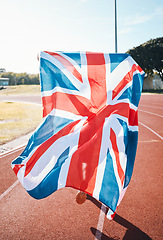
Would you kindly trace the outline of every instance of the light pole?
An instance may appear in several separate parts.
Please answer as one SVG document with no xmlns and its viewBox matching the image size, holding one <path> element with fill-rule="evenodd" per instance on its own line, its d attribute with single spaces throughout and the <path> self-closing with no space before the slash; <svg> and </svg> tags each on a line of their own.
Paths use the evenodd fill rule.
<svg viewBox="0 0 163 240">
<path fill-rule="evenodd" d="M 117 53 L 117 13 L 116 4 L 116 0 L 114 0 L 115 4 L 115 53 Z"/>
</svg>

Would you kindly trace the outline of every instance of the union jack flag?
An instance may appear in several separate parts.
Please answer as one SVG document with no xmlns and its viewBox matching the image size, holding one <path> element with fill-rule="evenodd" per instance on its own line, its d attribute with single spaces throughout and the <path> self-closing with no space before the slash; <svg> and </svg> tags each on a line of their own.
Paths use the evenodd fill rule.
<svg viewBox="0 0 163 240">
<path fill-rule="evenodd" d="M 43 121 L 31 137 L 25 149 L 19 157 L 12 162 L 12 167 L 19 180 L 30 195 L 37 199 L 44 198 L 61 188 L 66 187 L 71 187 L 82 191 L 92 196 L 110 208 L 113 214 L 119 204 L 125 192 L 130 181 L 133 170 L 136 152 L 138 135 L 138 111 L 137 109 L 141 94 L 143 82 L 144 73 L 135 61 L 127 54 L 117 54 L 82 52 L 69 53 L 61 52 L 40 52 L 40 76 L 43 112 Z"/>
</svg>

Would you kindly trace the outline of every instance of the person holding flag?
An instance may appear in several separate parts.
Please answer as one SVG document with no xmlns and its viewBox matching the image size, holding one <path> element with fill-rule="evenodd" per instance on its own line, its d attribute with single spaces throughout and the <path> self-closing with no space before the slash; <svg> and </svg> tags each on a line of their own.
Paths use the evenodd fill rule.
<svg viewBox="0 0 163 240">
<path fill-rule="evenodd" d="M 88 194 L 107 206 L 112 214 L 116 211 L 117 207 L 121 201 L 128 186 L 132 175 L 136 152 L 138 136 L 138 106 L 141 94 L 143 82 L 144 72 L 132 58 L 127 54 L 117 54 L 86 52 L 75 52 L 71 53 L 63 52 L 49 52 L 45 51 L 40 54 L 39 60 L 40 62 L 40 75 L 41 91 L 43 110 L 43 122 L 36 130 L 29 140 L 28 144 L 22 154 L 12 162 L 12 167 L 19 180 L 30 195 L 37 199 L 45 198 L 57 190 L 64 187 L 71 187 L 80 191 L 76 197 L 76 201 L 80 204 L 86 200 Z"/>
</svg>

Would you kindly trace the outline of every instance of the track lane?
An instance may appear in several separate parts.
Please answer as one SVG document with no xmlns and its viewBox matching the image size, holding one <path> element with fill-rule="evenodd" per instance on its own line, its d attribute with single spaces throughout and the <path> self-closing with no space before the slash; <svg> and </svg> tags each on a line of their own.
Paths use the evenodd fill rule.
<svg viewBox="0 0 163 240">
<path fill-rule="evenodd" d="M 163 115 L 160 115 L 156 113 L 151 112 L 144 110 L 140 110 L 139 108 L 139 113 L 140 111 L 146 113 L 160 117 L 162 117 L 163 119 Z"/>
<path fill-rule="evenodd" d="M 163 234 L 162 225 L 162 216 L 163 212 L 162 203 L 163 196 L 162 185 L 163 175 L 162 171 L 163 165 L 162 161 L 163 157 L 162 149 L 163 143 L 156 135 L 143 126 L 139 124 L 139 137 L 137 153 L 135 163 L 134 170 L 130 184 L 126 193 L 117 212 L 117 214 L 112 222 L 105 221 L 105 224 L 103 229 L 103 233 L 108 236 L 121 237 L 118 239 L 134 239 L 138 240 L 151 239 L 156 239 L 160 240 Z"/>
<path fill-rule="evenodd" d="M 0 195 L 4 193 L 17 179 L 17 178 L 13 171 L 11 167 L 11 163 L 14 159 L 20 155 L 23 150 L 24 149 L 19 149 L 16 151 L 11 151 L 11 153 L 6 155 L 7 154 L 1 154 L 0 157 L 0 183 L 1 181 L 0 188 Z"/>
<path fill-rule="evenodd" d="M 3 215 L 3 219 L 0 219 L 1 229 L 0 233 L 1 239 L 69 239 L 94 239 L 90 230 L 90 226 L 95 226 L 96 228 L 99 214 L 99 210 L 91 201 L 87 201 L 84 205 L 80 205 L 76 204 L 75 200 L 76 190 L 68 188 L 60 189 L 55 193 L 45 199 L 40 200 L 36 200 L 30 197 L 22 187 L 19 183 L 6 197 L 1 200 L 1 211 Z M 19 196 L 18 198 L 15 196 Z"/>
<path fill-rule="evenodd" d="M 148 127 L 154 131 L 162 137 L 163 137 L 163 118 L 159 116 L 153 115 L 155 114 L 151 114 L 144 112 L 139 112 L 139 119 L 138 117 L 139 122 L 144 124 Z"/>
<path fill-rule="evenodd" d="M 0 205 L 1 210 L 3 216 L 0 220 L 1 229 L 0 232 L 1 239 L 31 239 L 31 235 L 33 239 L 93 239 L 98 236 L 102 239 L 159 239 L 163 235 L 161 223 L 162 210 L 161 206 L 162 195 L 160 191 L 162 179 L 162 166 L 160 160 L 162 157 L 162 141 L 153 133 L 141 125 L 139 125 L 139 137 L 138 148 L 134 171 L 130 185 L 113 221 L 109 221 L 105 217 L 103 229 L 99 230 L 97 228 L 101 206 L 97 201 L 88 200 L 82 205 L 77 205 L 75 201 L 76 190 L 67 188 L 58 191 L 47 198 L 39 201 L 32 199 L 21 186 L 21 184 L 16 185 L 8 195 L 1 200 Z M 144 124 L 147 124 L 146 119 L 149 114 L 141 112 L 139 112 L 139 120 L 141 119 Z M 160 125 L 160 121 L 158 117 L 156 125 Z M 153 123 L 153 115 L 151 120 Z M 155 104 L 158 104 L 154 99 Z"/>
</svg>

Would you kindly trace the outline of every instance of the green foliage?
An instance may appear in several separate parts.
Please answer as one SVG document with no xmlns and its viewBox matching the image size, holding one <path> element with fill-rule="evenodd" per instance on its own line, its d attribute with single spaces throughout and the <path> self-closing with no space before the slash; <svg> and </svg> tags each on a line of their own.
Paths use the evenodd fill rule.
<svg viewBox="0 0 163 240">
<path fill-rule="evenodd" d="M 4 72 L 0 74 L 0 77 L 8 78 L 10 79 L 9 84 L 10 85 L 19 85 L 24 84 L 28 85 L 35 84 L 40 84 L 39 79 L 39 74 L 35 74 L 19 73 L 8 72 Z"/>
<path fill-rule="evenodd" d="M 13 102 L 0 102 L 0 145 L 19 137 L 32 131 L 40 124 L 42 117 L 42 107 L 34 104 L 19 103 Z"/>
<path fill-rule="evenodd" d="M 163 82 L 163 38 L 155 38 L 157 39 L 152 39 L 143 44 L 128 51 L 128 52 L 141 67 L 147 74 L 148 75 L 153 75 L 154 71 L 154 70 L 158 72 Z"/>
<path fill-rule="evenodd" d="M 4 68 L 0 68 L 0 73 L 5 72 L 6 72 L 6 69 Z"/>
</svg>

